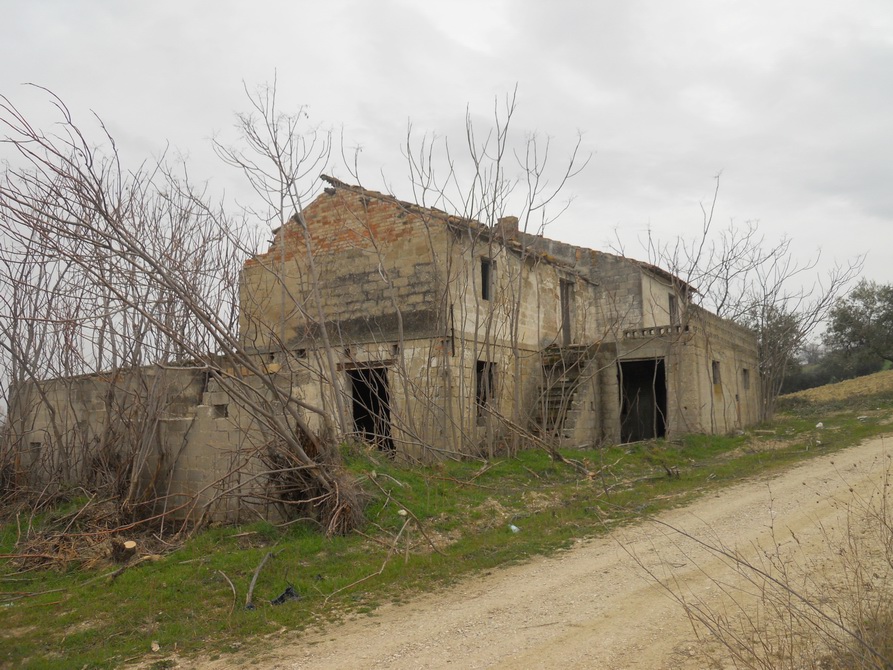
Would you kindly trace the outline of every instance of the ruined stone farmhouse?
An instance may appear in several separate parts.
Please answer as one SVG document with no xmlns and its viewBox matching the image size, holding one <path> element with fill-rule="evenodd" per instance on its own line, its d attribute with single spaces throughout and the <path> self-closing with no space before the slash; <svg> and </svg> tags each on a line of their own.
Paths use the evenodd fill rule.
<svg viewBox="0 0 893 670">
<path fill-rule="evenodd" d="M 352 436 L 385 451 L 425 460 L 448 454 L 492 455 L 538 440 L 565 447 L 590 446 L 699 433 L 725 433 L 756 422 L 759 404 L 757 344 L 753 333 L 691 304 L 695 288 L 654 265 L 525 233 L 517 218 L 506 216 L 485 224 L 327 178 L 326 190 L 277 230 L 268 250 L 246 261 L 241 285 L 240 336 L 244 348 L 289 396 L 316 410 L 299 410 L 314 432 L 340 439 Z M 19 415 L 23 462 L 54 469 L 76 449 L 94 454 L 76 460 L 82 478 L 90 477 L 90 458 L 106 458 L 96 440 L 97 426 L 108 425 L 116 396 L 108 390 L 113 381 L 136 397 L 154 388 L 159 409 L 146 442 L 142 475 L 170 505 L 203 505 L 247 481 L 260 481 L 268 465 L 255 458 L 267 438 L 263 428 L 227 389 L 201 369 L 144 370 L 138 382 L 91 377 L 32 390 Z M 251 385 L 251 374 L 230 369 Z M 222 502 L 224 512 L 239 505 Z"/>
<path fill-rule="evenodd" d="M 517 218 L 504 217 L 489 226 L 329 179 L 329 188 L 277 232 L 268 251 L 245 264 L 242 293 L 241 331 L 245 344 L 293 377 L 296 394 L 341 415 L 346 430 L 385 448 L 421 456 L 433 451 L 477 453 L 497 448 L 514 434 L 527 433 L 568 446 L 624 442 L 696 432 L 723 433 L 756 422 L 758 408 L 757 351 L 753 333 L 690 305 L 692 288 L 661 268 L 622 257 L 569 245 L 519 231 Z M 339 392 L 344 401 L 339 409 L 334 396 Z"/>
</svg>

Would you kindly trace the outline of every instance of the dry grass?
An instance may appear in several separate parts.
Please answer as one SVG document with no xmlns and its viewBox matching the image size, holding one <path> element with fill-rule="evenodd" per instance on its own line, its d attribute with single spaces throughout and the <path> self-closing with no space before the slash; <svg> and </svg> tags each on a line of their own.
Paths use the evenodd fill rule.
<svg viewBox="0 0 893 670">
<path fill-rule="evenodd" d="M 661 582 L 684 609 L 702 644 L 700 657 L 706 667 L 765 670 L 893 670 L 893 495 L 893 462 L 888 454 L 883 475 L 870 490 L 849 488 L 850 497 L 829 503 L 840 511 L 836 522 L 817 522 L 818 540 L 770 521 L 771 538 L 766 545 L 757 544 L 741 547 L 726 545 L 709 527 L 696 535 L 672 526 L 669 530 L 707 550 L 728 571 L 703 572 L 713 584 L 705 593 L 696 593 L 673 581 Z"/>
<path fill-rule="evenodd" d="M 893 370 L 888 370 L 836 383 L 788 394 L 784 398 L 797 398 L 817 403 L 832 402 L 847 400 L 856 397 L 876 395 L 893 392 Z"/>
</svg>

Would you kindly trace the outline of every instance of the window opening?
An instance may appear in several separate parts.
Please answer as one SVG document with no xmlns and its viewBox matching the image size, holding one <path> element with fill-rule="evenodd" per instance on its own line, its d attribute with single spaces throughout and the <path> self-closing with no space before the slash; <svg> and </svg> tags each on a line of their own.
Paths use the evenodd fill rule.
<svg viewBox="0 0 893 670">
<path fill-rule="evenodd" d="M 714 385 L 719 385 L 721 382 L 720 366 L 720 362 L 715 359 L 712 363 L 712 381 Z"/>
<path fill-rule="evenodd" d="M 477 361 L 476 366 L 476 398 L 477 416 L 480 417 L 484 415 L 485 407 L 492 406 L 495 394 L 495 363 L 483 361 Z"/>
<path fill-rule="evenodd" d="M 742 371 L 742 384 L 744 391 L 749 390 L 750 386 L 750 373 L 749 369 L 745 368 Z"/>
<path fill-rule="evenodd" d="M 670 325 L 674 326 L 679 324 L 678 301 L 676 296 L 671 293 L 668 297 L 668 309 Z"/>
<path fill-rule="evenodd" d="M 495 261 L 488 258 L 481 258 L 481 298 L 484 300 L 491 300 L 492 296 L 493 275 L 495 271 Z"/>
<path fill-rule="evenodd" d="M 574 291 L 574 284 L 571 280 L 561 280 L 560 281 L 561 332 L 563 345 L 570 345 L 572 341 L 572 322 Z"/>
</svg>

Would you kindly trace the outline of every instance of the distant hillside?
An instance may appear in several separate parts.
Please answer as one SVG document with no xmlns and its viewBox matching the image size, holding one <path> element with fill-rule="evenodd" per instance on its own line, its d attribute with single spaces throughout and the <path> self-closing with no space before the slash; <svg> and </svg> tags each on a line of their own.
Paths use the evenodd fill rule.
<svg viewBox="0 0 893 670">
<path fill-rule="evenodd" d="M 842 400 L 858 396 L 873 395 L 888 392 L 893 392 L 893 370 L 888 370 L 869 375 L 792 393 L 782 397 L 787 398 L 802 398 L 812 402 L 824 402 Z"/>
</svg>

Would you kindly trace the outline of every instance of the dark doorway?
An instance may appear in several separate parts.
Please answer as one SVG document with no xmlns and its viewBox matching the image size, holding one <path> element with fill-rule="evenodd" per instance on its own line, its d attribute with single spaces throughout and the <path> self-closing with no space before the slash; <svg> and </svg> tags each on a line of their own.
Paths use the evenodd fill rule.
<svg viewBox="0 0 893 670">
<path fill-rule="evenodd" d="M 664 358 L 618 362 L 618 378 L 621 396 L 621 442 L 625 443 L 664 437 L 666 433 L 667 395 Z"/>
<path fill-rule="evenodd" d="M 389 394 L 387 371 L 386 367 L 362 367 L 347 371 L 352 387 L 352 401 L 354 428 L 360 438 L 381 450 L 390 452 L 395 449 L 391 436 Z"/>
</svg>

